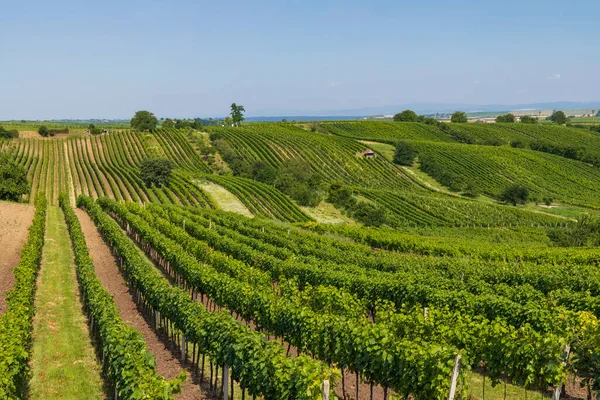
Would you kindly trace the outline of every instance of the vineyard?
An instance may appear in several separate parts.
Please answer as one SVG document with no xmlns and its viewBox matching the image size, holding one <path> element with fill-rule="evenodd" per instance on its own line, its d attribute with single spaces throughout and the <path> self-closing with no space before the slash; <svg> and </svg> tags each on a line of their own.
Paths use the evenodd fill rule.
<svg viewBox="0 0 600 400">
<path fill-rule="evenodd" d="M 52 140 L 36 139 L 21 139 L 15 145 L 5 144 L 13 153 L 17 162 L 28 171 L 28 178 L 31 183 L 31 200 L 39 192 L 45 192 L 51 204 L 58 205 L 58 195 L 62 192 L 69 193 L 72 203 L 79 194 L 95 197 L 106 196 L 119 200 L 166 203 L 186 205 L 211 206 L 206 195 L 183 174 L 175 174 L 172 184 L 169 188 L 147 188 L 139 178 L 139 165 L 142 159 L 157 154 L 175 162 L 178 167 L 185 171 L 205 172 L 209 169 L 200 159 L 180 133 L 159 131 L 152 135 L 146 135 L 126 131 L 93 137 L 73 137 Z"/>
<path fill-rule="evenodd" d="M 526 185 L 537 200 L 547 197 L 563 203 L 598 209 L 598 167 L 565 157 L 507 145 L 515 141 L 542 140 L 564 145 L 566 128 L 466 124 L 443 129 L 425 124 L 364 121 L 321 123 L 316 132 L 285 123 L 208 128 L 211 140 L 202 150 L 187 130 L 161 129 L 148 133 L 122 130 L 95 136 L 75 134 L 46 139 L 27 137 L 0 144 L 27 173 L 31 189 L 22 206 L 31 210 L 29 235 L 14 266 L 2 270 L 15 276 L 0 312 L 0 398 L 37 400 L 40 379 L 55 379 L 54 384 L 68 394 L 79 385 L 73 371 L 85 370 L 102 381 L 99 398 L 123 399 L 406 400 L 546 398 L 562 394 L 574 399 L 600 398 L 600 255 L 595 247 L 564 248 L 553 245 L 547 230 L 573 228 L 575 220 L 538 208 L 512 207 L 461 193 L 474 182 L 485 196 L 496 197 L 510 182 Z M 261 160 L 276 171 L 289 159 L 300 159 L 326 183 L 342 183 L 356 201 L 385 209 L 387 220 L 383 227 L 369 227 L 353 222 L 334 225 L 319 222 L 274 185 L 215 169 L 216 141 L 224 141 L 249 165 Z M 40 292 L 53 289 L 42 277 L 59 269 L 71 277 L 83 328 L 80 333 L 91 348 L 92 362 L 68 362 L 60 379 L 45 375 L 38 362 L 40 347 L 52 342 L 36 335 L 36 322 L 58 298 L 40 299 Z M 367 158 L 361 139 L 393 144 L 401 140 L 411 142 L 418 153 L 418 163 L 411 167 L 398 167 L 379 153 Z M 156 157 L 172 161 L 175 169 L 168 185 L 148 187 L 139 176 L 143 160 Z M 219 210 L 219 199 L 202 187 L 216 186 L 240 201 L 249 217 Z M 455 191 L 431 190 L 416 168 Z M 591 152 L 595 138 L 572 132 L 574 143 L 588 143 Z M 47 258 L 50 249 L 74 261 L 58 263 Z M 66 329 L 47 322 L 42 328 L 55 332 Z M 0 212 L 0 222 L 8 228 L 8 217 Z M 60 236 L 68 243 L 61 251 Z M 474 141 L 458 143 L 468 136 Z"/>
<path fill-rule="evenodd" d="M 311 168 L 329 182 L 339 180 L 347 184 L 368 187 L 383 187 L 392 189 L 405 188 L 418 188 L 414 181 L 401 170 L 381 157 L 376 157 L 371 159 L 363 157 L 363 153 L 367 148 L 363 145 L 351 139 L 318 133 L 312 133 L 290 125 L 256 125 L 234 129 L 228 128 L 215 128 L 211 130 L 213 137 L 222 138 L 231 144 L 237 153 L 250 164 L 259 160 L 265 161 L 275 168 L 279 167 L 285 160 L 298 158 L 308 162 Z"/>
<path fill-rule="evenodd" d="M 425 159 L 429 166 L 427 171 L 435 178 L 451 187 L 462 187 L 472 181 L 486 194 L 492 197 L 497 197 L 505 187 L 512 183 L 519 183 L 524 185 L 540 200 L 547 197 L 566 203 L 592 207 L 598 207 L 600 204 L 596 195 L 600 188 L 600 169 L 581 162 L 564 158 L 559 156 L 530 150 L 491 146 L 414 142 L 423 166 Z"/>
<path fill-rule="evenodd" d="M 321 125 L 323 129 L 330 133 L 337 135 L 355 139 L 381 142 L 390 144 L 394 144 L 400 140 L 421 141 L 448 142 L 453 140 L 437 127 L 420 123 L 399 123 L 379 121 L 369 121 L 367 122 L 359 122 L 327 123 Z"/>
<path fill-rule="evenodd" d="M 387 210 L 390 216 L 389 224 L 396 227 L 409 226 L 479 226 L 483 227 L 510 226 L 555 226 L 565 223 L 564 218 L 530 212 L 515 208 L 509 208 L 493 204 L 489 204 L 432 193 L 425 194 L 408 191 L 390 191 L 370 189 L 353 188 L 355 193 L 381 206 Z"/>
</svg>

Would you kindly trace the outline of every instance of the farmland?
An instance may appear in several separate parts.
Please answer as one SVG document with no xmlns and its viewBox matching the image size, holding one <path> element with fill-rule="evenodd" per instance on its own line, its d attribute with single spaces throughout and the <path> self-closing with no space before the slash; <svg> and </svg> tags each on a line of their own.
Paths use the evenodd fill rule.
<svg viewBox="0 0 600 400">
<path fill-rule="evenodd" d="M 202 131 L 167 128 L 142 133 L 120 125 L 101 135 L 73 133 L 46 138 L 28 136 L 0 142 L 0 147 L 26 173 L 30 189 L 20 203 L 0 202 L 0 242 L 9 255 L 0 266 L 0 350 L 0 398 L 230 399 L 424 399 L 492 399 L 549 398 L 557 389 L 572 399 L 584 399 L 600 391 L 600 255 L 595 245 L 557 246 L 550 232 L 571 232 L 599 208 L 600 170 L 590 162 L 540 150 L 536 142 L 584 148 L 587 155 L 600 154 L 598 137 L 585 129 L 523 124 L 465 124 L 435 125 L 373 121 L 320 123 L 316 128 L 288 123 L 246 124 L 239 127 L 208 127 Z M 325 223 L 284 189 L 296 171 L 281 173 L 290 160 L 301 160 L 321 202 L 344 216 L 338 224 Z M 149 185 L 141 178 L 140 167 L 149 158 L 169 159 L 174 169 L 167 185 Z M 511 183 L 526 186 L 532 199 L 527 205 L 509 205 L 497 200 Z M 408 142 L 417 153 L 413 165 L 403 166 L 393 163 L 393 145 Z M 376 226 L 358 217 L 371 206 L 384 214 L 384 221 Z M 219 158 L 224 148 L 245 168 L 235 168 Z M 332 187 L 349 196 L 345 206 L 333 198 Z M 200 132 L 207 143 L 197 145 Z M 271 173 L 265 180 L 255 171 Z"/>
</svg>

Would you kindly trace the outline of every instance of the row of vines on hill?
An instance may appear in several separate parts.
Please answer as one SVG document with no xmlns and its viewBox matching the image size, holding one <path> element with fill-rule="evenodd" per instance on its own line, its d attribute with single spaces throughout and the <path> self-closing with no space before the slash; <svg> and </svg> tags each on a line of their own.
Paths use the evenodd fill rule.
<svg viewBox="0 0 600 400">
<path fill-rule="evenodd" d="M 29 367 L 28 362 L 32 344 L 32 321 L 34 313 L 34 299 L 36 287 L 36 279 L 41 259 L 45 231 L 47 202 L 44 194 L 40 194 L 36 197 L 35 204 L 36 210 L 32 224 L 29 230 L 29 237 L 21 253 L 19 265 L 14 269 L 15 281 L 14 287 L 7 295 L 7 311 L 0 316 L 0 398 L 7 399 L 16 399 L 24 396 L 29 376 Z"/>
<path fill-rule="evenodd" d="M 189 291 L 174 287 L 164 278 L 143 258 L 130 240 L 125 236 L 120 227 L 89 198 L 80 197 L 79 205 L 84 207 L 96 224 L 99 230 L 121 261 L 128 282 L 135 290 L 139 291 L 153 311 L 162 318 L 168 319 L 184 336 L 187 343 L 193 343 L 199 352 L 230 368 L 232 377 L 253 396 L 262 396 L 270 398 L 318 399 L 321 394 L 321 384 L 323 380 L 335 381 L 340 373 L 304 355 L 296 358 L 290 358 L 285 355 L 285 351 L 279 342 L 265 340 L 263 335 L 248 328 L 234 319 L 227 312 L 209 312 L 202 304 L 195 301 Z"/>
</svg>

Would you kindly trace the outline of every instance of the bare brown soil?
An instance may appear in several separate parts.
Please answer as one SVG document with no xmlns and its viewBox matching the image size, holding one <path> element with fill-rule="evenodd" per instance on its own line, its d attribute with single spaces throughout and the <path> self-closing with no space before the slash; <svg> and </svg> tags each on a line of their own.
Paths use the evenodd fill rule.
<svg viewBox="0 0 600 400">
<path fill-rule="evenodd" d="M 5 202 L 0 202 L 0 249 L 1 253 L 0 260 L 0 315 L 6 311 L 6 305 L 5 296 L 10 291 L 14 284 L 15 280 L 12 271 L 19 263 L 21 251 L 28 237 L 28 229 L 33 219 L 35 209 L 31 205 Z"/>
<path fill-rule="evenodd" d="M 143 335 L 148 349 L 156 358 L 157 372 L 169 380 L 175 378 L 184 370 L 189 377 L 183 385 L 183 392 L 177 395 L 177 399 L 187 400 L 192 399 L 210 399 L 194 381 L 191 375 L 181 364 L 174 349 L 168 347 L 152 329 L 148 322 L 144 319 L 132 297 L 125 282 L 109 249 L 97 231 L 94 224 L 86 213 L 76 208 L 75 211 L 81 223 L 85 237 L 98 277 L 103 285 L 113 297 L 123 320 Z"/>
</svg>

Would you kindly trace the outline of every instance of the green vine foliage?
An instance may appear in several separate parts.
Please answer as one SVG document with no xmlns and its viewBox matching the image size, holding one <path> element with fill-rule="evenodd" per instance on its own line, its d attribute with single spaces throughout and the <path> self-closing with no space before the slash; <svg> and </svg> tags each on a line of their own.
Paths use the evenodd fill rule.
<svg viewBox="0 0 600 400">
<path fill-rule="evenodd" d="M 96 275 L 95 270 L 79 220 L 70 205 L 69 200 L 65 195 L 61 195 L 59 200 L 68 228 L 75 256 L 76 270 L 86 311 L 89 319 L 93 320 L 93 327 L 98 336 L 101 349 L 105 359 L 105 373 L 108 378 L 115 386 L 121 399 L 173 399 L 173 394 L 179 392 L 183 381 L 186 377 L 184 372 L 179 378 L 172 381 L 167 381 L 157 373 L 154 357 L 148 351 L 141 334 L 123 322 L 118 312 L 112 296 L 104 288 Z"/>
<path fill-rule="evenodd" d="M 448 395 L 453 364 L 458 351 L 453 345 L 424 342 L 417 338 L 410 339 L 398 338 L 385 326 L 372 324 L 365 318 L 356 318 L 344 309 L 339 314 L 324 312 L 329 304 L 326 297 L 315 302 L 317 311 L 275 293 L 271 286 L 257 286 L 215 270 L 209 263 L 210 258 L 204 258 L 202 263 L 186 252 L 179 243 L 186 242 L 185 231 L 175 225 L 155 220 L 148 222 L 128 211 L 127 207 L 102 197 L 97 202 L 109 212 L 114 214 L 147 245 L 146 249 L 161 255 L 191 287 L 242 316 L 253 321 L 259 328 L 284 339 L 302 351 L 328 363 L 334 363 L 361 374 L 367 382 L 373 382 L 392 389 L 398 393 L 412 394 L 417 399 L 441 399 Z M 178 232 L 177 240 L 171 239 L 155 230 L 153 226 L 160 226 L 161 230 Z"/>
<path fill-rule="evenodd" d="M 330 380 L 333 388 L 339 377 L 339 371 L 304 355 L 294 358 L 288 358 L 279 342 L 265 340 L 264 336 L 233 319 L 228 312 L 208 312 L 202 304 L 192 300 L 188 292 L 170 285 L 143 257 L 132 242 L 122 231 L 118 224 L 111 218 L 90 198 L 79 196 L 78 206 L 85 208 L 106 240 L 113 248 L 122 263 L 122 268 L 130 285 L 141 293 L 148 304 L 163 317 L 171 321 L 178 330 L 182 332 L 188 342 L 197 344 L 201 353 L 207 355 L 221 365 L 227 364 L 231 369 L 232 377 L 252 395 L 280 399 L 316 400 L 321 398 L 321 385 L 324 379 Z"/>
<path fill-rule="evenodd" d="M 29 237 L 21 253 L 20 262 L 13 272 L 15 276 L 15 284 L 12 290 L 7 294 L 7 310 L 0 318 L 0 399 L 18 399 L 23 398 L 30 372 L 28 364 L 32 343 L 32 321 L 34 313 L 34 299 L 36 287 L 36 279 L 40 264 L 44 239 L 47 203 L 44 194 L 39 194 L 35 200 L 35 214 L 32 224 L 29 229 Z"/>
</svg>

